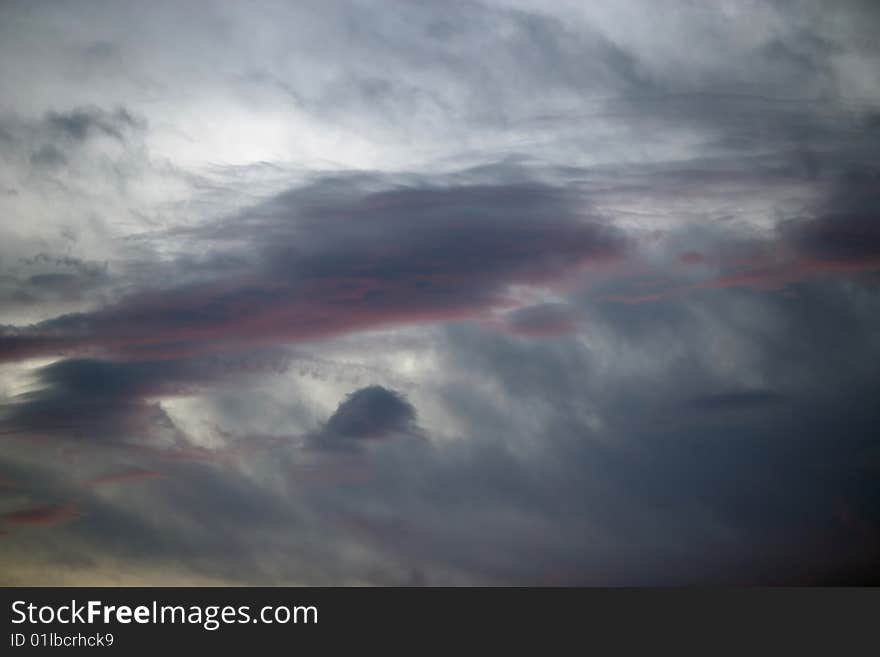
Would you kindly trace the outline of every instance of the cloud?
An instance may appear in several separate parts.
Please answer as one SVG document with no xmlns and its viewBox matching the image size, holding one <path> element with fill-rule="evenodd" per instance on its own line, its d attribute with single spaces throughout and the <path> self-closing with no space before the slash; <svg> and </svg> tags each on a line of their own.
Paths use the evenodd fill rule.
<svg viewBox="0 0 880 657">
<path fill-rule="evenodd" d="M 704 254 L 694 251 L 686 251 L 679 254 L 679 259 L 682 264 L 689 265 L 699 265 L 704 263 L 706 259 Z"/>
<path fill-rule="evenodd" d="M 649 273 L 658 280 L 637 280 L 627 271 L 615 281 L 606 281 L 601 299 L 612 303 L 633 304 L 664 301 L 706 290 L 745 289 L 764 291 L 780 291 L 812 280 L 837 279 L 870 284 L 880 270 L 879 224 L 873 210 L 878 201 L 873 167 L 867 165 L 860 171 L 842 169 L 822 178 L 820 190 L 789 216 L 782 216 L 768 225 L 754 227 L 722 217 L 713 222 L 691 223 L 655 237 L 666 263 L 673 259 L 689 268 L 674 272 L 665 263 L 659 268 L 665 274 Z M 686 183 L 676 175 L 667 173 L 662 176 L 674 188 Z M 741 192 L 746 195 L 760 183 L 752 179 Z M 698 185 L 700 195 L 711 193 L 712 185 Z M 642 262 L 641 267 L 647 271 L 658 266 Z"/>
<path fill-rule="evenodd" d="M 0 114 L 0 134 L 5 134 L 8 148 L 0 160 L 10 163 L 26 161 L 32 174 L 53 177 L 64 186 L 70 184 L 74 177 L 84 174 L 89 166 L 107 169 L 108 159 L 116 163 L 115 174 L 121 174 L 131 168 L 132 162 L 127 160 L 141 148 L 146 127 L 144 120 L 136 117 L 123 106 L 112 109 L 95 106 L 83 106 L 64 111 L 49 110 L 39 119 L 23 120 L 13 114 Z M 21 176 L 21 172 L 15 170 L 15 175 L 28 187 L 40 181 Z"/>
<path fill-rule="evenodd" d="M 50 112 L 45 119 L 46 126 L 54 132 L 56 136 L 76 141 L 82 141 L 94 135 L 105 135 L 121 141 L 125 140 L 125 132 L 139 126 L 134 117 L 125 109 L 120 107 L 111 112 L 98 107 L 80 107 L 67 112 Z"/>
<path fill-rule="evenodd" d="M 877 153 L 880 148 L 876 2 L 680 4 L 654 12 L 646 0 L 538 3 L 504 0 L 372 4 L 325 0 L 318 12 L 307 4 L 259 0 L 255 3 L 109 5 L 97 11 L 77 5 L 0 3 L 0 215 L 0 440 L 2 511 L 4 581 L 24 584 L 182 581 L 246 584 L 654 584 L 865 581 L 876 575 L 878 318 Z M 52 526 L 53 539 L 19 528 Z"/>
<path fill-rule="evenodd" d="M 761 289 L 777 289 L 813 278 L 833 276 L 851 277 L 880 271 L 880 224 L 875 211 L 880 195 L 876 194 L 875 173 L 867 172 L 836 181 L 836 188 L 815 212 L 814 216 L 788 220 L 781 223 L 774 238 L 765 242 L 755 259 L 759 266 L 734 271 L 698 284 L 704 288 L 749 287 Z"/>
<path fill-rule="evenodd" d="M 185 355 L 240 344 L 269 344 L 312 340 L 393 325 L 468 319 L 515 302 L 506 294 L 512 285 L 549 287 L 591 265 L 622 258 L 628 246 L 624 235 L 582 208 L 569 192 L 541 185 L 510 185 L 404 189 L 369 193 L 359 192 L 352 181 L 330 179 L 302 190 L 292 190 L 211 231 L 214 240 L 246 240 L 246 249 L 258 248 L 263 260 L 232 277 L 225 275 L 200 283 L 137 293 L 93 312 L 58 317 L 29 327 L 8 328 L 0 339 L 0 354 L 6 360 L 81 351 L 143 357 Z"/>
<path fill-rule="evenodd" d="M 133 482 L 161 478 L 166 477 L 163 473 L 156 471 L 137 467 L 133 467 L 124 470 L 94 477 L 84 482 L 83 485 L 87 487 L 98 487 L 118 483 Z"/>
<path fill-rule="evenodd" d="M 859 265 L 876 267 L 880 261 L 880 222 L 876 210 L 880 197 L 877 186 L 880 181 L 880 173 L 869 169 L 849 176 L 839 181 L 817 218 L 809 221 L 787 223 L 782 226 L 782 237 L 804 258 L 814 262 Z"/>
<path fill-rule="evenodd" d="M 703 412 L 746 411 L 753 409 L 776 405 L 785 401 L 785 397 L 777 392 L 762 390 L 744 390 L 740 391 L 700 395 L 687 401 L 686 406 L 692 409 Z"/>
<path fill-rule="evenodd" d="M 28 508 L 16 511 L 7 512 L 0 514 L 0 524 L 11 526 L 42 526 L 49 527 L 68 522 L 79 516 L 79 506 L 75 501 L 70 503 Z"/>
<path fill-rule="evenodd" d="M 195 394 L 202 390 L 221 387 L 226 383 L 246 381 L 248 377 L 285 372 L 292 361 L 290 354 L 271 350 L 233 350 L 204 357 L 144 361 L 106 360 L 73 358 L 57 360 L 36 370 L 34 374 L 36 386 L 0 404 L 0 433 L 26 440 L 30 437 L 73 439 L 81 444 L 134 447 L 142 454 L 165 459 L 219 461 L 228 460 L 244 447 L 233 445 L 226 449 L 192 445 L 190 436 L 176 424 L 163 407 L 161 401 Z M 290 442 L 290 437 L 249 436 L 250 448 Z"/>
<path fill-rule="evenodd" d="M 417 425 L 416 410 L 401 394 L 378 385 L 373 385 L 353 391 L 338 406 L 334 412 L 317 433 L 311 438 L 311 444 L 320 449 L 357 449 L 361 444 L 398 437 L 406 437 L 421 436 L 421 431 Z"/>
<path fill-rule="evenodd" d="M 145 363 L 129 364 L 95 360 L 70 359 L 57 361 L 38 370 L 37 377 L 41 387 L 32 392 L 24 393 L 15 401 L 3 407 L 2 425 L 4 432 L 18 434 L 76 436 L 81 440 L 102 442 L 120 440 L 124 437 L 151 435 L 156 439 L 175 440 L 178 432 L 160 406 L 148 399 L 162 393 L 173 394 L 173 387 L 179 385 L 174 375 L 187 379 L 177 364 Z"/>
<path fill-rule="evenodd" d="M 546 303 L 521 308 L 506 314 L 504 318 L 506 328 L 513 333 L 529 337 L 553 337 L 577 331 L 578 321 L 577 311 L 569 305 L 561 303 Z"/>
</svg>

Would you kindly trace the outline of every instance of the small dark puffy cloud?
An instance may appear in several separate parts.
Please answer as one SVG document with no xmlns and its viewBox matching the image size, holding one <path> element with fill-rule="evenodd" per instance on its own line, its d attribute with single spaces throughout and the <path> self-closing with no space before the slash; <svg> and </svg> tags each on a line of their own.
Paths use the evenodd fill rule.
<svg viewBox="0 0 880 657">
<path fill-rule="evenodd" d="M 311 443 L 318 448 L 355 448 L 365 441 L 376 441 L 401 436 L 415 436 L 421 433 L 417 423 L 416 409 L 402 394 L 379 385 L 372 385 L 352 392 L 340 403 L 335 411 L 323 426 L 312 438 Z"/>
</svg>

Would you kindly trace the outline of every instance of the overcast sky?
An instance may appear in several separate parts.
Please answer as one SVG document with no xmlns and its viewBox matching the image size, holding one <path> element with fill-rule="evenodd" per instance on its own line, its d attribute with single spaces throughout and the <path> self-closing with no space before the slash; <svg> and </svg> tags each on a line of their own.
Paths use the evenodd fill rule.
<svg viewBox="0 0 880 657">
<path fill-rule="evenodd" d="M 6 1 L 0 4 L 0 584 L 271 584 L 490 585 L 876 582 L 880 542 L 880 369 L 880 6 L 876 2 L 575 0 L 235 2 Z"/>
</svg>

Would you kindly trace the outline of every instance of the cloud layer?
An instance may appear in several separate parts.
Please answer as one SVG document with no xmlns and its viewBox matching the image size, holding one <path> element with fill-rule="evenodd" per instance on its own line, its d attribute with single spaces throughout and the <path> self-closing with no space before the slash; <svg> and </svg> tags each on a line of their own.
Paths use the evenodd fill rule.
<svg viewBox="0 0 880 657">
<path fill-rule="evenodd" d="M 52 4 L 5 2 L 0 9 L 0 504 L 0 584 L 186 583 L 335 584 L 627 584 L 876 583 L 880 535 L 877 422 L 880 231 L 877 217 L 880 139 L 880 13 L 872 2 L 752 2 L 658 8 L 643 0 L 604 2 L 393 2 L 382 8 L 354 0 L 293 4 L 264 0 L 254 3 Z"/>
</svg>

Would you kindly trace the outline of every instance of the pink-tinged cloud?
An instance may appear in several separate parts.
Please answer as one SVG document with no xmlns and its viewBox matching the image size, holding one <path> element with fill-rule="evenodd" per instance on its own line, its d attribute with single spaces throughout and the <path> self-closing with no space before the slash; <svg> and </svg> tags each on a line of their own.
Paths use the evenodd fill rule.
<svg viewBox="0 0 880 657">
<path fill-rule="evenodd" d="M 36 507 L 0 514 L 0 524 L 18 526 L 43 526 L 47 527 L 59 525 L 70 521 L 80 516 L 79 504 L 75 502 L 65 504 Z"/>
<path fill-rule="evenodd" d="M 861 197 L 845 201 L 854 205 L 850 212 L 830 212 L 815 219 L 785 222 L 780 228 L 776 241 L 756 254 L 746 267 L 698 284 L 699 288 L 725 288 L 742 287 L 766 290 L 778 290 L 794 283 L 819 277 L 852 275 L 880 271 L 880 221 L 876 216 L 878 197 L 873 190 L 870 197 Z"/>
<path fill-rule="evenodd" d="M 830 213 L 814 219 L 789 221 L 781 225 L 773 238 L 762 242 L 743 245 L 739 248 L 724 246 L 710 255 L 703 251 L 686 251 L 679 254 L 678 259 L 682 264 L 695 265 L 718 263 L 721 267 L 721 274 L 703 281 L 673 285 L 665 290 L 643 293 L 607 295 L 599 300 L 613 303 L 636 304 L 658 301 L 694 290 L 714 290 L 743 288 L 765 291 L 777 291 L 801 282 L 824 277 L 835 277 L 880 272 L 880 220 L 875 219 L 872 207 L 868 213 L 861 210 L 850 213 Z"/>
<path fill-rule="evenodd" d="M 805 259 L 728 274 L 696 284 L 695 287 L 699 289 L 749 288 L 769 291 L 782 289 L 791 284 L 819 277 L 873 272 L 880 271 L 880 258 L 851 261 L 840 261 Z"/>
<path fill-rule="evenodd" d="M 0 336 L 0 360 L 13 360 L 42 355 L 114 356 L 132 359 L 178 358 L 195 354 L 220 353 L 232 347 L 267 345 L 326 339 L 355 332 L 395 326 L 476 318 L 513 303 L 507 291 L 513 286 L 553 287 L 587 267 L 621 259 L 629 247 L 625 237 L 607 225 L 581 215 L 578 203 L 556 190 L 535 185 L 412 190 L 370 194 L 336 207 L 330 198 L 324 207 L 300 207 L 284 195 L 250 223 L 246 219 L 217 228 L 207 239 L 232 239 L 262 256 L 259 263 L 231 275 L 219 270 L 214 280 L 136 293 L 112 305 L 93 312 L 59 317 L 31 327 L 7 328 Z"/>
<path fill-rule="evenodd" d="M 880 257 L 879 259 L 851 262 L 841 262 L 810 260 L 802 260 L 778 263 L 728 273 L 688 286 L 677 286 L 661 292 L 642 294 L 620 294 L 601 297 L 600 301 L 630 305 L 657 302 L 685 293 L 690 290 L 712 290 L 743 288 L 764 291 L 777 291 L 799 282 L 826 276 L 839 276 L 880 271 Z"/>
</svg>

